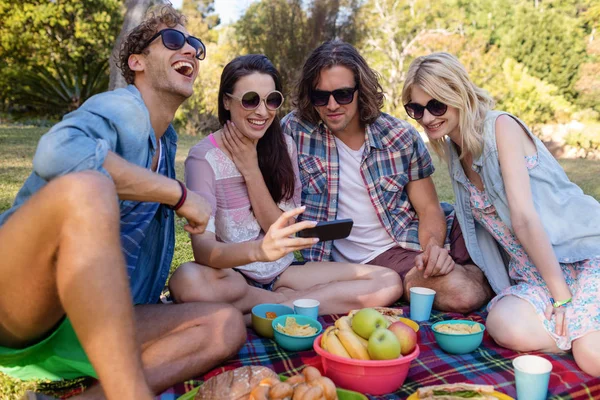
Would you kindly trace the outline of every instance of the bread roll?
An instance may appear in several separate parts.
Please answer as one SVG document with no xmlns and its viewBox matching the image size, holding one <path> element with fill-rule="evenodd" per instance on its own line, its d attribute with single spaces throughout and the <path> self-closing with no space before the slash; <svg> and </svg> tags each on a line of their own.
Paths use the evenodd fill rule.
<svg viewBox="0 0 600 400">
<path fill-rule="evenodd" d="M 194 400 L 246 400 L 249 396 L 253 388 L 255 387 L 264 379 L 272 377 L 278 379 L 277 374 L 269 368 L 260 366 L 247 366 L 228 371 L 211 378 L 201 386 Z"/>
</svg>

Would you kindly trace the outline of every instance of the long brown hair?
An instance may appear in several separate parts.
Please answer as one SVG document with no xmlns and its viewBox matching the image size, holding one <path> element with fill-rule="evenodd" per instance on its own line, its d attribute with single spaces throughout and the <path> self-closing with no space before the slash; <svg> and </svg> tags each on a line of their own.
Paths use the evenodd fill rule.
<svg viewBox="0 0 600 400">
<path fill-rule="evenodd" d="M 276 203 L 284 199 L 291 199 L 293 195 L 295 178 L 289 154 L 280 124 L 280 120 L 277 113 L 263 136 L 257 143 L 257 151 L 259 167 L 271 196 Z M 252 54 L 237 57 L 226 65 L 221 76 L 218 98 L 218 115 L 221 126 L 231 119 L 230 111 L 224 107 L 224 97 L 226 93 L 232 94 L 237 81 L 243 77 L 255 73 L 259 73 L 271 76 L 275 84 L 276 91 L 283 91 L 279 72 L 265 55 L 259 54 Z"/>
<path fill-rule="evenodd" d="M 323 43 L 311 53 L 304 64 L 301 75 L 296 85 L 294 100 L 294 106 L 297 110 L 300 118 L 315 124 L 321 119 L 310 100 L 310 93 L 318 82 L 321 70 L 340 65 L 347 68 L 353 72 L 358 89 L 358 107 L 361 124 L 371 124 L 379 117 L 383 105 L 384 95 L 382 87 L 379 82 L 379 74 L 370 68 L 365 60 L 352 45 L 340 40 L 331 40 Z"/>
</svg>

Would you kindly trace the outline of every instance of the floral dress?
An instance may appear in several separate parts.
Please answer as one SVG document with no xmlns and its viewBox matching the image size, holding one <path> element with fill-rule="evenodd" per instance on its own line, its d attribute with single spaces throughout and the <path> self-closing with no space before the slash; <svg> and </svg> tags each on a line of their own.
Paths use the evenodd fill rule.
<svg viewBox="0 0 600 400">
<path fill-rule="evenodd" d="M 507 225 L 503 223 L 485 192 L 480 191 L 468 180 L 466 186 L 470 194 L 470 202 L 474 217 L 494 238 L 510 256 L 509 269 L 509 275 L 515 281 L 516 285 L 506 288 L 493 299 L 488 306 L 488 312 L 502 298 L 509 295 L 515 296 L 529 302 L 534 308 L 543 325 L 561 350 L 570 350 L 572 341 L 583 336 L 588 333 L 600 330 L 600 258 L 591 259 L 573 263 L 560 263 L 565 280 L 571 291 L 573 300 L 567 307 L 566 317 L 568 324 L 568 331 L 566 336 L 559 336 L 555 334 L 555 319 L 547 320 L 544 313 L 547 306 L 550 302 L 551 295 L 541 275 L 514 234 L 508 229 Z M 526 157 L 527 168 L 532 169 L 537 163 L 537 155 Z"/>
</svg>

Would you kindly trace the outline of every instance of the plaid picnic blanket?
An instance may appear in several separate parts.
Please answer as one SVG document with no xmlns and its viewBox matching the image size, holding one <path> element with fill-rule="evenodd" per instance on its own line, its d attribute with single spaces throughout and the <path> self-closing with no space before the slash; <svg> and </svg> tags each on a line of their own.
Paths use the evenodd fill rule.
<svg viewBox="0 0 600 400">
<path fill-rule="evenodd" d="M 412 364 L 404 385 L 392 394 L 381 396 L 368 396 L 372 400 L 395 399 L 405 399 L 420 387 L 429 385 L 464 382 L 495 385 L 496 390 L 516 398 L 515 380 L 511 361 L 521 353 L 502 348 L 495 344 L 486 331 L 482 345 L 475 352 L 464 355 L 453 355 L 445 353 L 436 344 L 431 326 L 435 322 L 452 319 L 469 319 L 484 323 L 487 313 L 478 312 L 465 316 L 461 314 L 434 312 L 429 322 L 422 323 L 419 332 L 420 355 Z M 288 352 L 278 347 L 274 341 L 257 336 L 253 330 L 249 329 L 247 342 L 235 358 L 199 378 L 174 386 L 156 399 L 163 400 L 174 400 L 186 392 L 191 390 L 205 380 L 224 371 L 247 365 L 261 365 L 269 367 L 279 374 L 293 375 L 298 372 L 306 365 L 320 366 L 320 358 L 314 351 Z M 587 400 L 600 399 L 600 378 L 594 378 L 581 371 L 570 354 L 559 354 L 533 353 L 544 357 L 554 365 L 550 380 L 549 400 Z M 331 325 L 340 316 L 330 315 L 319 318 L 324 327 Z M 408 314 L 408 307 L 403 305 L 404 314 Z"/>
</svg>

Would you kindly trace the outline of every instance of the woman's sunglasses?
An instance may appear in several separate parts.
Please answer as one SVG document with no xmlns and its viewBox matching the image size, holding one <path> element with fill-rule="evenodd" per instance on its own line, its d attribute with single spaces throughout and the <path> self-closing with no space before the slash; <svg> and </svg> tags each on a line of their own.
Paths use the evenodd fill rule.
<svg viewBox="0 0 600 400">
<path fill-rule="evenodd" d="M 186 37 L 184 33 L 178 30 L 170 28 L 160 30 L 160 31 L 150 38 L 142 48 L 142 50 L 152 43 L 158 36 L 162 36 L 162 42 L 165 47 L 170 50 L 178 50 L 184 47 L 186 42 L 190 44 L 196 51 L 196 58 L 199 60 L 203 60 L 206 55 L 206 50 L 205 46 L 201 40 L 193 36 Z"/>
<path fill-rule="evenodd" d="M 353 101 L 354 97 L 354 93 L 358 90 L 358 84 L 353 88 L 347 88 L 337 89 L 333 91 L 329 91 L 315 90 L 311 91 L 310 96 L 311 103 L 315 106 L 319 107 L 327 105 L 329 102 L 330 96 L 332 95 L 337 103 L 341 105 L 345 105 L 349 104 Z"/>
<path fill-rule="evenodd" d="M 409 103 L 404 105 L 405 110 L 410 117 L 416 120 L 423 118 L 424 114 L 424 110 L 427 109 L 430 114 L 438 117 L 443 115 L 446 113 L 448 106 L 440 101 L 432 99 L 424 106 L 417 103 Z"/>
<path fill-rule="evenodd" d="M 260 105 L 261 101 L 264 101 L 266 108 L 272 111 L 279 109 L 283 103 L 284 99 L 283 94 L 276 90 L 267 94 L 267 96 L 263 98 L 256 92 L 252 91 L 245 92 L 241 97 L 238 97 L 228 93 L 225 94 L 230 97 L 239 101 L 241 105 L 244 109 L 249 111 L 257 109 Z"/>
</svg>

